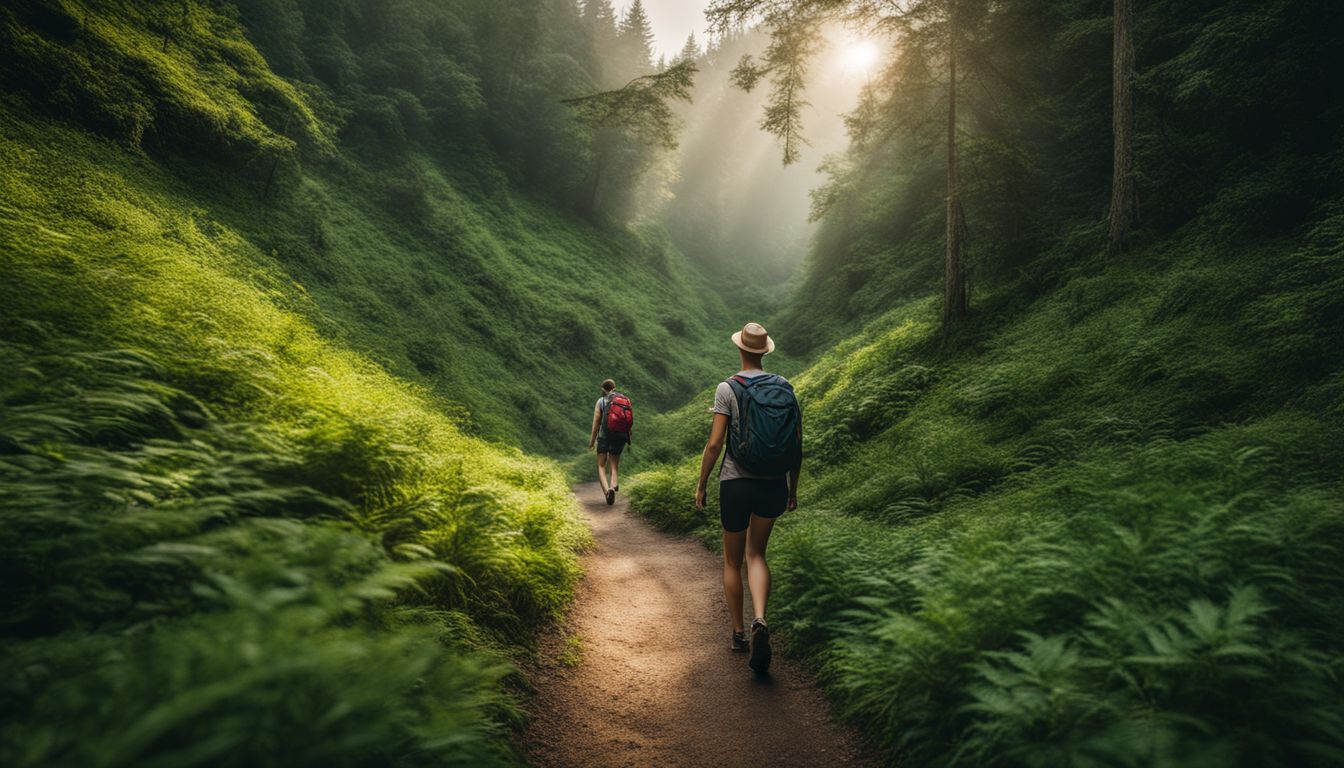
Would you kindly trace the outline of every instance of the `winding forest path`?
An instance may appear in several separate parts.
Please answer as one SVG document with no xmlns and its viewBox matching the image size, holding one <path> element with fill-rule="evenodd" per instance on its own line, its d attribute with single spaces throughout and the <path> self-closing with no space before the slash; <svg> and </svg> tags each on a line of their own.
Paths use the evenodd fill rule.
<svg viewBox="0 0 1344 768">
<path fill-rule="evenodd" d="M 746 667 L 746 655 L 730 652 L 718 557 L 691 539 L 663 534 L 629 512 L 623 499 L 608 508 L 595 482 L 575 487 L 596 542 L 584 558 L 585 576 L 563 631 L 546 639 L 535 679 L 534 720 L 525 741 L 530 760 L 542 768 L 617 766 L 839 766 L 866 763 L 853 733 L 831 722 L 825 700 L 805 671 L 776 654 L 769 676 L 757 677 Z"/>
</svg>

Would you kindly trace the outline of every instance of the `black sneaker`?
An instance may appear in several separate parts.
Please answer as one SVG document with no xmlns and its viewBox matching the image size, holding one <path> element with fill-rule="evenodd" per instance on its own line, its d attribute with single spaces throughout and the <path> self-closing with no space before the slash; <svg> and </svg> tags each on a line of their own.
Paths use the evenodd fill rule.
<svg viewBox="0 0 1344 768">
<path fill-rule="evenodd" d="M 758 674 L 763 674 L 768 670 L 772 656 L 772 652 L 769 639 L 769 630 L 764 621 L 757 619 L 752 622 L 750 633 L 750 656 L 748 662 L 750 668 Z"/>
<path fill-rule="evenodd" d="M 614 504 L 615 496 L 615 490 L 609 489 L 606 493 L 606 503 L 610 506 Z"/>
<path fill-rule="evenodd" d="M 732 633 L 731 646 L 732 652 L 748 652 L 750 648 L 746 631 L 735 631 Z"/>
</svg>

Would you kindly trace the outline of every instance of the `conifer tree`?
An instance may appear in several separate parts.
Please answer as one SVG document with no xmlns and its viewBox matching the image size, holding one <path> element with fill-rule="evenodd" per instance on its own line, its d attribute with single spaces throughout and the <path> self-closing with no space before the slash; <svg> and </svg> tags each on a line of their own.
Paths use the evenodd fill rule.
<svg viewBox="0 0 1344 768">
<path fill-rule="evenodd" d="M 616 30 L 616 13 L 610 0 L 586 0 L 583 4 L 582 15 L 585 25 L 592 33 L 609 30 L 614 34 Z"/>
<path fill-rule="evenodd" d="M 582 18 L 592 52 L 593 77 L 602 87 L 611 87 L 625 79 L 621 66 L 617 63 L 618 33 L 617 15 L 610 0 L 586 0 L 583 7 Z"/>
<path fill-rule="evenodd" d="M 702 55 L 702 51 L 696 39 L 692 30 L 678 56 L 678 61 L 695 61 Z"/>
<path fill-rule="evenodd" d="M 655 39 L 647 13 L 641 0 L 633 0 L 621 22 L 618 34 L 618 46 L 625 69 L 623 74 L 634 77 L 650 73 L 653 69 L 653 44 Z"/>
</svg>

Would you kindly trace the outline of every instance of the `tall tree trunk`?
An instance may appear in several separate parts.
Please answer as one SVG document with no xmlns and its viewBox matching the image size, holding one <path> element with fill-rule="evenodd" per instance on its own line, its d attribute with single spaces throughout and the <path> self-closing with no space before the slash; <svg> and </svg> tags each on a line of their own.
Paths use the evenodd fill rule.
<svg viewBox="0 0 1344 768">
<path fill-rule="evenodd" d="M 958 185 L 957 146 L 957 51 L 958 25 L 956 0 L 948 0 L 948 69 L 947 168 L 945 285 L 942 320 L 945 331 L 951 323 L 967 315 L 967 300 L 964 269 L 962 262 L 962 234 Z"/>
<path fill-rule="evenodd" d="M 1108 251 L 1113 254 L 1120 252 L 1124 238 L 1134 226 L 1136 219 L 1136 192 L 1134 182 L 1132 145 L 1133 105 L 1132 83 L 1135 57 L 1132 26 L 1133 18 L 1133 0 L 1114 0 L 1113 23 L 1113 176 L 1110 207 Z"/>
<path fill-rule="evenodd" d="M 587 212 L 590 216 L 595 218 L 599 215 L 602 186 L 606 163 L 604 150 L 599 149 L 595 154 L 593 167 L 591 171 L 589 186 L 587 193 Z"/>
</svg>

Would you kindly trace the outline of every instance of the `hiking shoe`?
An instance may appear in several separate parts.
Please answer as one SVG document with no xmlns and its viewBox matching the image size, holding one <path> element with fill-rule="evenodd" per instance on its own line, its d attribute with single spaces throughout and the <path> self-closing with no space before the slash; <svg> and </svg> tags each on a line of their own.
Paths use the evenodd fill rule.
<svg viewBox="0 0 1344 768">
<path fill-rule="evenodd" d="M 763 674 L 768 670 L 772 655 L 768 628 L 764 621 L 757 619 L 752 622 L 750 633 L 750 656 L 748 662 L 749 667 L 758 674 Z"/>
<path fill-rule="evenodd" d="M 614 504 L 615 496 L 615 491 L 609 488 L 606 493 L 606 503 L 610 506 Z"/>
<path fill-rule="evenodd" d="M 732 652 L 748 652 L 750 649 L 747 633 L 744 631 L 732 631 L 731 648 Z"/>
</svg>

